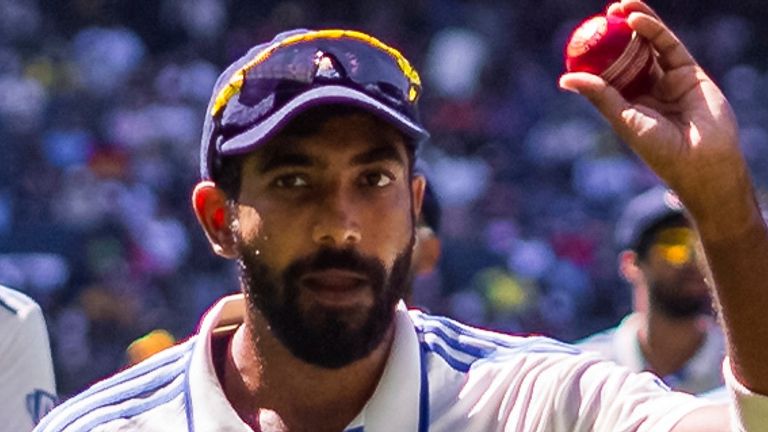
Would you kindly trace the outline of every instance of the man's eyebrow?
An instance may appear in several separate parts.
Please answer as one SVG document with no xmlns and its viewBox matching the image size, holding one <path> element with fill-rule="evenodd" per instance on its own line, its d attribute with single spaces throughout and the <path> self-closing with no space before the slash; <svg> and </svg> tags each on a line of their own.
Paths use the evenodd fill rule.
<svg viewBox="0 0 768 432">
<path fill-rule="evenodd" d="M 266 154 L 262 161 L 258 164 L 259 172 L 263 174 L 279 169 L 289 167 L 309 167 L 315 165 L 319 162 L 314 158 L 306 154 L 289 149 L 272 151 Z"/>
<path fill-rule="evenodd" d="M 405 165 L 405 162 L 402 156 L 393 145 L 382 145 L 359 154 L 353 157 L 351 160 L 351 165 L 364 165 L 382 161 L 390 161 L 395 162 L 401 165 Z"/>
</svg>

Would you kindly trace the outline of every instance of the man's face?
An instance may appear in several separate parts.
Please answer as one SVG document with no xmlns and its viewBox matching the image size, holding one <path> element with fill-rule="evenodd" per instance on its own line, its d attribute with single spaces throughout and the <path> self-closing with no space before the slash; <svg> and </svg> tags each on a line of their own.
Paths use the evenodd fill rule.
<svg viewBox="0 0 768 432">
<path fill-rule="evenodd" d="M 402 136 L 388 125 L 368 115 L 353 113 L 329 118 L 310 134 L 283 133 L 244 160 L 241 191 L 236 207 L 237 221 L 236 233 L 242 284 L 249 303 L 250 313 L 263 316 L 277 339 L 301 360 L 329 368 L 340 367 L 364 357 L 379 345 L 392 323 L 395 303 L 403 296 L 413 245 L 413 194 L 419 195 L 418 183 L 409 178 L 408 158 Z"/>
<path fill-rule="evenodd" d="M 656 232 L 653 243 L 641 265 L 648 283 L 649 301 L 651 308 L 669 317 L 682 319 L 694 317 L 712 312 L 712 303 L 708 287 L 694 257 L 694 249 L 695 233 L 685 225 L 664 227 Z"/>
</svg>

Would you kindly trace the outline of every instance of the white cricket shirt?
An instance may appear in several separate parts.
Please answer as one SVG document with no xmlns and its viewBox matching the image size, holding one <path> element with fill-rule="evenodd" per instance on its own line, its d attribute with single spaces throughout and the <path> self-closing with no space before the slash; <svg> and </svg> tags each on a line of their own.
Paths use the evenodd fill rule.
<svg viewBox="0 0 768 432">
<path fill-rule="evenodd" d="M 577 348 L 542 337 L 516 337 L 469 327 L 448 319 L 406 310 L 402 302 L 397 308 L 395 338 L 383 374 L 375 392 L 364 408 L 345 430 L 349 432 L 389 432 L 426 431 L 437 432 L 536 431 L 540 432 L 623 431 L 658 432 L 668 430 L 686 413 L 710 403 L 686 394 L 671 392 L 655 375 L 631 373 L 628 369 L 602 360 L 595 353 L 582 353 Z M 197 336 L 97 384 L 61 405 L 42 421 L 36 430 L 49 432 L 68 431 L 250 431 L 227 401 L 213 366 L 210 335 L 218 328 L 229 328 L 242 322 L 245 309 L 244 297 L 236 295 L 222 299 L 204 316 Z"/>
<path fill-rule="evenodd" d="M 0 286 L 0 431 L 28 432 L 55 405 L 56 397 L 53 367 L 48 335 L 41 309 L 34 301 L 22 293 Z"/>
<path fill-rule="evenodd" d="M 712 320 L 707 323 L 706 339 L 702 345 L 683 367 L 678 371 L 662 378 L 665 383 L 674 389 L 695 394 L 701 394 L 723 386 L 722 366 L 726 350 L 725 341 L 721 328 Z M 585 351 L 595 351 L 605 358 L 627 367 L 631 370 L 637 372 L 648 370 L 648 365 L 639 343 L 638 334 L 642 320 L 638 314 L 629 314 L 618 326 L 593 335 L 577 343 L 578 347 Z"/>
</svg>

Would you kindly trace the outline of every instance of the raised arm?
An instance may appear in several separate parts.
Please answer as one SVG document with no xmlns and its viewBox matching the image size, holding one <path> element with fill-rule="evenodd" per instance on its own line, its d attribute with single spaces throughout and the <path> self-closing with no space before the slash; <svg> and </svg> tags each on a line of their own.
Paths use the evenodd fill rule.
<svg viewBox="0 0 768 432">
<path fill-rule="evenodd" d="M 679 40 L 647 5 L 638 0 L 623 0 L 619 6 L 628 16 L 629 25 L 653 44 L 663 73 L 650 94 L 629 102 L 599 77 L 584 73 L 565 74 L 560 80 L 561 87 L 587 97 L 610 123 L 618 135 L 677 193 L 695 221 L 711 271 L 728 341 L 728 353 L 731 370 L 738 381 L 751 391 L 768 395 L 768 267 L 768 233 L 757 204 L 747 166 L 739 146 L 738 127 L 728 101 Z"/>
</svg>

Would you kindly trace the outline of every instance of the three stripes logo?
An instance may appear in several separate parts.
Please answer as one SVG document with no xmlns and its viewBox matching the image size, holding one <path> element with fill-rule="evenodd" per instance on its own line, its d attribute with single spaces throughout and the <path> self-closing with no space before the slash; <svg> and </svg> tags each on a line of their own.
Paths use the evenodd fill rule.
<svg viewBox="0 0 768 432">
<path fill-rule="evenodd" d="M 35 425 L 49 412 L 54 408 L 58 400 L 56 396 L 42 390 L 37 389 L 26 396 L 26 401 L 27 409 Z"/>
</svg>

